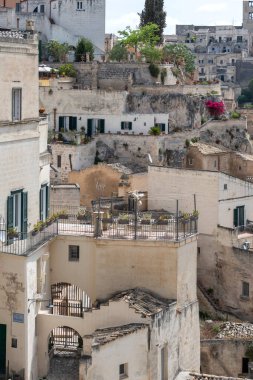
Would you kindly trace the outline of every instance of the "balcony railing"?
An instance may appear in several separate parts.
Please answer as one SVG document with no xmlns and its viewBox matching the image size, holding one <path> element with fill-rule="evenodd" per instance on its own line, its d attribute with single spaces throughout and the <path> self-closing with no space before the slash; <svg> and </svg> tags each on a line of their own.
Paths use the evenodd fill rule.
<svg viewBox="0 0 253 380">
<path fill-rule="evenodd" d="M 197 227 L 198 217 L 193 215 L 188 214 L 185 216 L 175 216 L 170 214 L 154 215 L 150 214 L 147 218 L 146 214 L 122 213 L 116 216 L 112 216 L 108 218 L 103 217 L 103 213 L 96 212 L 88 215 L 65 214 L 61 216 L 51 224 L 46 226 L 41 230 L 36 232 L 32 231 L 28 233 L 7 233 L 6 229 L 0 230 L 0 252 L 21 255 L 26 255 L 53 238 L 58 235 L 65 235 L 86 236 L 93 237 L 97 239 L 113 239 L 136 240 L 161 241 L 180 241 L 197 234 Z"/>
</svg>

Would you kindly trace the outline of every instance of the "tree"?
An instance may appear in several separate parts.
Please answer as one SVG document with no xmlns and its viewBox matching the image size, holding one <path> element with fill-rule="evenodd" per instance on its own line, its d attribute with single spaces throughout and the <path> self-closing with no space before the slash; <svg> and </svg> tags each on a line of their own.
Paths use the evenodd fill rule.
<svg viewBox="0 0 253 380">
<path fill-rule="evenodd" d="M 154 48 L 158 42 L 159 41 L 159 37 L 157 34 L 159 30 L 159 26 L 155 24 L 151 23 L 148 24 L 138 29 L 134 30 L 131 29 L 128 25 L 125 30 L 119 31 L 118 32 L 120 36 L 120 41 L 121 45 L 131 47 L 135 49 L 135 54 L 139 50 L 145 48 Z"/>
<path fill-rule="evenodd" d="M 145 57 L 147 62 L 150 63 L 159 63 L 161 62 L 162 54 L 162 50 L 158 49 L 154 47 L 145 47 L 140 50 L 142 55 L 143 56 Z"/>
<path fill-rule="evenodd" d="M 185 44 L 174 44 L 166 45 L 163 50 L 164 60 L 175 65 L 175 67 L 179 70 L 182 75 L 183 79 L 186 73 L 192 75 L 195 69 L 195 60 L 194 56 L 187 46 L 183 45 Z"/>
<path fill-rule="evenodd" d="M 119 43 L 117 43 L 112 49 L 109 54 L 109 58 L 110 60 L 119 62 L 123 60 L 126 60 L 128 55 L 127 49 L 122 45 Z"/>
<path fill-rule="evenodd" d="M 156 34 L 159 36 L 159 42 L 162 43 L 162 38 L 164 29 L 166 26 L 166 13 L 164 10 L 164 0 L 145 0 L 144 10 L 139 14 L 140 18 L 140 27 L 142 27 L 148 24 L 149 23 L 153 23 L 158 25 L 159 29 Z"/>
<path fill-rule="evenodd" d="M 67 54 L 69 50 L 69 45 L 66 43 L 59 43 L 58 41 L 52 40 L 46 44 L 48 55 L 52 57 L 54 61 L 59 62 L 64 62 Z"/>
<path fill-rule="evenodd" d="M 93 45 L 91 41 L 83 37 L 81 37 L 78 42 L 75 53 L 75 58 L 77 62 L 83 61 L 86 62 L 87 58 L 87 54 L 89 54 L 89 59 L 92 61 L 94 58 L 94 49 Z"/>
</svg>

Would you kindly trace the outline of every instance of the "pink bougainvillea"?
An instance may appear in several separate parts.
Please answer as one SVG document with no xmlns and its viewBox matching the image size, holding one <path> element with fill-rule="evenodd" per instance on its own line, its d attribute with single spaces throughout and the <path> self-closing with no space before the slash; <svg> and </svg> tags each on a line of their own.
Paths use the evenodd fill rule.
<svg viewBox="0 0 253 380">
<path fill-rule="evenodd" d="M 212 116 L 216 118 L 224 114 L 225 110 L 225 106 L 223 102 L 221 101 L 215 101 L 209 100 L 205 102 L 205 105 L 208 110 L 208 111 L 210 114 Z"/>
</svg>

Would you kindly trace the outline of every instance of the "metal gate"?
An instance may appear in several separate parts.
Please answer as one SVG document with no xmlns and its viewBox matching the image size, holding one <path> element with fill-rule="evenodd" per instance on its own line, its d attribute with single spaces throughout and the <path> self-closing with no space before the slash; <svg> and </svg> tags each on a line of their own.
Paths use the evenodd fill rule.
<svg viewBox="0 0 253 380">
<path fill-rule="evenodd" d="M 82 317 L 84 311 L 91 308 L 91 301 L 87 294 L 78 287 L 74 285 L 67 283 L 58 283 L 51 286 L 51 291 L 53 307 L 53 314 L 58 315 L 64 315 L 69 316 Z"/>
<path fill-rule="evenodd" d="M 51 331 L 49 339 L 49 352 L 53 349 L 57 349 L 69 351 L 77 351 L 78 349 L 83 347 L 83 341 L 80 335 L 73 329 L 69 327 L 63 326 L 59 327 L 58 327 Z"/>
</svg>

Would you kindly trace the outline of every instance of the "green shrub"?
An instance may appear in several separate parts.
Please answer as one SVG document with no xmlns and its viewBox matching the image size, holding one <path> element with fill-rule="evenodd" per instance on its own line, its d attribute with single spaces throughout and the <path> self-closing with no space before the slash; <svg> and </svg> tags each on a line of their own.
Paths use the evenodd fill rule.
<svg viewBox="0 0 253 380">
<path fill-rule="evenodd" d="M 73 65 L 69 63 L 68 64 L 64 64 L 59 67 L 59 74 L 61 75 L 65 75 L 71 77 L 75 77 L 77 76 L 77 72 Z"/>
<path fill-rule="evenodd" d="M 159 76 L 160 70 L 159 66 L 155 65 L 157 64 L 151 63 L 149 66 L 149 70 L 152 77 L 157 78 Z"/>
<path fill-rule="evenodd" d="M 151 127 L 148 133 L 150 134 L 148 135 L 154 135 L 156 136 L 161 134 L 161 131 L 159 126 L 155 126 Z"/>
<path fill-rule="evenodd" d="M 234 119 L 239 119 L 241 116 L 242 115 L 238 112 L 235 111 L 231 112 L 231 118 Z"/>
</svg>

